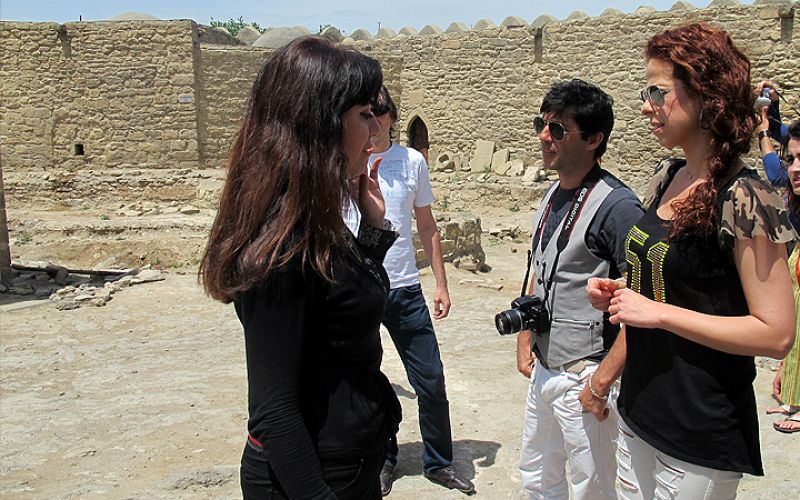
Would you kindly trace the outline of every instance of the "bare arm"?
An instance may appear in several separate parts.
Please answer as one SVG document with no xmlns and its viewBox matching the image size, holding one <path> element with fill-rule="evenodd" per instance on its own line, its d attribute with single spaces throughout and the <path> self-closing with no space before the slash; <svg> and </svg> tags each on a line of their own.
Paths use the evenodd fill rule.
<svg viewBox="0 0 800 500">
<path fill-rule="evenodd" d="M 434 304 L 433 319 L 442 319 L 448 316 L 451 305 L 444 263 L 442 255 L 440 235 L 430 205 L 422 207 L 414 207 L 418 234 L 424 251 L 430 262 L 436 283 L 436 290 L 434 298 Z"/>
<path fill-rule="evenodd" d="M 609 308 L 612 323 L 618 323 L 645 328 L 657 328 L 666 330 L 698 343 L 730 354 L 750 356 L 761 355 L 782 359 L 790 350 L 793 342 L 796 314 L 788 269 L 785 245 L 775 244 L 761 235 L 750 239 L 738 239 L 735 246 L 735 261 L 746 298 L 750 315 L 734 317 L 710 315 L 651 300 L 629 289 L 615 291 Z"/>
<path fill-rule="evenodd" d="M 606 406 L 607 400 L 597 396 L 607 396 L 614 381 L 618 379 L 623 370 L 627 353 L 625 337 L 625 327 L 623 324 L 620 333 L 606 356 L 592 375 L 591 389 L 587 380 L 578 398 L 585 409 L 591 412 L 600 422 L 607 418 L 609 410 Z M 621 278 L 614 280 L 607 278 L 589 278 L 587 285 L 587 295 L 594 308 L 606 312 L 615 291 L 625 287 L 625 274 Z"/>
<path fill-rule="evenodd" d="M 607 396 L 613 384 L 621 375 L 624 367 L 627 353 L 625 327 L 623 324 L 620 333 L 606 356 L 591 377 L 591 381 L 587 380 L 579 395 L 579 399 L 584 408 L 589 411 L 600 421 L 605 420 L 608 415 L 607 400 L 597 396 Z"/>
</svg>

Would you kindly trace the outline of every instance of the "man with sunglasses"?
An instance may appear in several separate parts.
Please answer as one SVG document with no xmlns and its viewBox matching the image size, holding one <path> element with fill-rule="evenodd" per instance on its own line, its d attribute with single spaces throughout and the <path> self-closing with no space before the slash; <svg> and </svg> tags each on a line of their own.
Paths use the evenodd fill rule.
<svg viewBox="0 0 800 500">
<path fill-rule="evenodd" d="M 534 124 L 540 143 L 544 167 L 557 173 L 558 179 L 545 194 L 533 220 L 532 257 L 529 264 L 532 276 L 528 292 L 543 300 L 551 319 L 548 331 L 521 331 L 518 337 L 517 356 L 519 371 L 531 379 L 526 408 L 520 463 L 523 488 L 532 498 L 565 499 L 569 497 L 566 468 L 568 462 L 574 499 L 602 499 L 615 498 L 617 428 L 615 415 L 600 421 L 584 410 L 578 397 L 585 385 L 591 388 L 591 375 L 609 351 L 617 336 L 618 328 L 608 323 L 607 316 L 592 307 L 585 290 L 590 277 L 620 278 L 626 269 L 625 241 L 630 230 L 643 213 L 638 198 L 627 186 L 600 166 L 614 121 L 611 97 L 596 86 L 577 79 L 555 84 L 545 96 Z M 614 395 L 594 392 L 595 404 L 612 406 Z"/>
</svg>

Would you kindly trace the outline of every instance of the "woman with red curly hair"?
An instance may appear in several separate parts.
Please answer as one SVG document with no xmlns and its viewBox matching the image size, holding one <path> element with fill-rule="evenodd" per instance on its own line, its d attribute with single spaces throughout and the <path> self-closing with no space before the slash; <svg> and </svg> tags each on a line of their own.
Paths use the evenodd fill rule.
<svg viewBox="0 0 800 500">
<path fill-rule="evenodd" d="M 795 313 L 785 245 L 793 235 L 781 197 L 740 159 L 748 151 L 757 121 L 748 58 L 738 50 L 727 33 L 702 23 L 664 31 L 650 38 L 645 50 L 647 87 L 641 91 L 642 114 L 649 119 L 652 133 L 663 148 L 683 150 L 683 158 L 669 158 L 659 163 L 644 204 L 646 213 L 630 232 L 627 243 L 628 266 L 627 287 L 621 288 L 607 280 L 592 279 L 588 291 L 594 306 L 608 309 L 611 322 L 624 324 L 615 353 L 610 353 L 592 380 L 592 394 L 601 398 L 612 380 L 622 371 L 621 391 L 618 402 L 621 419 L 618 455 L 619 488 L 622 498 L 734 498 L 743 472 L 762 476 L 755 398 L 752 385 L 755 375 L 754 356 L 784 357 L 794 341 Z"/>
</svg>

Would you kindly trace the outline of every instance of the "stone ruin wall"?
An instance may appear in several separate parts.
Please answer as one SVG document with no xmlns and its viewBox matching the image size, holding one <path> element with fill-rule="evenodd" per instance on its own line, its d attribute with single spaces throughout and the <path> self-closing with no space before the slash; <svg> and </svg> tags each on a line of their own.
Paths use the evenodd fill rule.
<svg viewBox="0 0 800 500">
<path fill-rule="evenodd" d="M 408 127 L 409 115 L 425 116 L 431 144 L 431 163 L 440 151 L 458 155 L 466 161 L 474 155 L 477 140 L 492 140 L 498 149 L 509 149 L 510 159 L 521 159 L 527 167 L 541 164 L 538 140 L 533 130 L 532 122 L 542 98 L 553 82 L 576 77 L 598 84 L 614 97 L 616 122 L 605 158 L 605 167 L 621 175 L 641 194 L 656 160 L 669 154 L 652 139 L 645 119 L 641 116 L 638 92 L 645 84 L 642 50 L 649 36 L 666 28 L 697 21 L 709 21 L 726 29 L 751 60 L 753 83 L 763 78 L 772 78 L 788 90 L 786 97 L 796 107 L 800 107 L 800 21 L 797 6 L 782 2 L 770 5 L 738 6 L 608 15 L 549 22 L 542 27 L 497 28 L 414 37 L 402 37 L 372 42 L 372 53 L 380 58 L 383 53 L 403 53 L 401 113 L 400 123 Z M 784 104 L 782 109 L 787 119 L 792 117 L 792 111 Z M 757 158 L 758 149 L 754 141 L 751 158 Z M 458 176 L 457 172 L 449 176 L 438 176 L 442 181 Z"/>
<path fill-rule="evenodd" d="M 191 21 L 168 22 L 28 23 L 0 23 L 0 136 L 4 176 L 9 207 L 29 201 L 70 204 L 75 199 L 92 199 L 95 204 L 133 195 L 168 200 L 187 196 L 181 186 L 199 166 L 195 89 L 196 29 Z M 76 145 L 83 145 L 84 155 L 76 155 Z"/>
<path fill-rule="evenodd" d="M 2 157 L 9 206 L 32 200 L 70 204 L 72 200 L 90 198 L 93 202 L 132 198 L 188 201 L 212 208 L 230 141 L 240 121 L 250 84 L 270 49 L 242 46 L 202 44 L 197 25 L 189 20 L 73 23 L 0 23 L 0 98 Z M 458 181 L 471 174 L 467 164 L 479 139 L 491 141 L 530 168 L 539 162 L 539 145 L 531 126 L 543 94 L 554 80 L 578 77 L 597 83 L 614 95 L 617 121 L 609 146 L 606 165 L 642 191 L 655 158 L 666 155 L 650 137 L 639 109 L 638 91 L 644 84 L 641 50 L 648 37 L 664 28 L 703 19 L 728 29 L 753 62 L 753 78 L 770 77 L 782 83 L 792 104 L 798 105 L 800 90 L 796 68 L 800 67 L 798 8 L 787 2 L 766 2 L 751 6 L 730 6 L 657 12 L 642 8 L 636 13 L 581 17 L 560 21 L 549 19 L 518 27 L 502 27 L 355 42 L 357 47 L 383 61 L 387 83 L 400 105 L 400 133 L 403 140 L 411 117 L 420 116 L 428 126 L 433 167 L 438 152 L 462 156 L 465 172 L 435 176 L 435 182 Z M 512 190 L 521 180 L 501 175 L 496 181 Z M 75 144 L 84 145 L 84 156 L 75 155 Z"/>
<path fill-rule="evenodd" d="M 234 47 L 215 45 L 201 45 L 199 52 L 198 77 L 198 132 L 201 162 L 201 168 L 209 173 L 199 180 L 196 204 L 202 206 L 213 206 L 220 188 L 223 171 L 220 167 L 224 165 L 233 137 L 241 122 L 250 89 L 264 59 L 272 52 L 268 50 L 249 47 Z"/>
<path fill-rule="evenodd" d="M 69 24 L 0 22 L 0 155 L 10 218 L 16 207 L 38 210 L 61 209 L 80 217 L 80 210 L 123 205 L 132 202 L 187 204 L 213 210 L 224 173 L 222 166 L 257 70 L 273 49 L 239 45 L 223 36 L 210 37 L 194 21 L 74 22 Z M 432 178 L 439 201 L 437 212 L 448 208 L 480 214 L 486 207 L 528 211 L 547 184 L 534 174 L 539 164 L 539 146 L 531 125 L 542 96 L 554 81 L 578 77 L 597 83 L 614 96 L 617 120 L 604 163 L 641 193 L 656 159 L 668 155 L 653 141 L 639 112 L 638 90 L 644 86 L 643 46 L 648 37 L 661 29 L 703 19 L 728 29 L 753 62 L 752 80 L 769 77 L 782 84 L 792 105 L 800 104 L 798 32 L 800 28 L 797 3 L 763 0 L 752 6 L 725 6 L 657 12 L 642 8 L 631 14 L 609 13 L 593 18 L 577 15 L 561 21 L 543 16 L 532 24 L 504 22 L 504 26 L 467 30 L 424 30 L 429 34 L 344 41 L 382 61 L 386 81 L 400 107 L 399 133 L 403 142 L 411 119 L 417 115 L 427 124 L 431 146 Z M 489 140 L 526 168 L 497 173 L 469 166 L 478 140 Z M 436 170 L 437 152 L 460 156 L 463 162 L 451 171 Z M 84 145 L 84 156 L 75 155 L 75 144 Z M 792 114 L 786 105 L 782 106 L 787 119 Z"/>
</svg>

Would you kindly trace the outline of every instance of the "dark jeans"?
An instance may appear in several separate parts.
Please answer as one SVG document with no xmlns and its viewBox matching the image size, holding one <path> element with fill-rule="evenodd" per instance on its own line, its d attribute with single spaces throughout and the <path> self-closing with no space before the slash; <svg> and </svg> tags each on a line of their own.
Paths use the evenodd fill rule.
<svg viewBox="0 0 800 500">
<path fill-rule="evenodd" d="M 448 400 L 446 395 L 444 374 L 437 340 L 434 331 L 430 314 L 419 284 L 409 286 L 392 289 L 389 293 L 389 298 L 384 314 L 383 321 L 396 347 L 405 368 L 409 382 L 416 393 L 418 402 L 420 430 L 424 446 L 423 457 L 423 471 L 430 472 L 448 466 L 452 461 L 452 442 Z M 397 441 L 395 436 L 390 441 L 387 447 L 386 464 L 397 465 Z"/>
<path fill-rule="evenodd" d="M 339 500 L 377 500 L 381 498 L 379 476 L 384 460 L 384 454 L 381 452 L 359 458 L 321 461 L 326 482 Z M 245 446 L 240 471 L 240 482 L 244 500 L 286 500 L 290 498 L 278 480 L 264 452 L 254 450 L 249 446 Z"/>
</svg>

